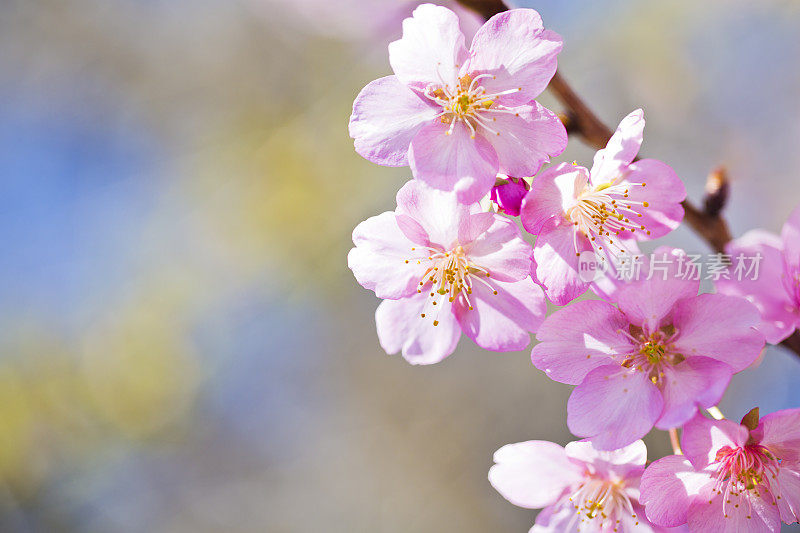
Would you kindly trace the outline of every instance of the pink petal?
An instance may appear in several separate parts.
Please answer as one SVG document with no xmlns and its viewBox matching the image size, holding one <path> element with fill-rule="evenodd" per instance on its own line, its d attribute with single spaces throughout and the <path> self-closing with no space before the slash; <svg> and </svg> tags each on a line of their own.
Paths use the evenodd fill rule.
<svg viewBox="0 0 800 533">
<path fill-rule="evenodd" d="M 531 357 L 534 365 L 548 375 L 551 379 L 564 383 L 576 385 L 581 383 L 588 373 L 599 366 L 610 364 L 617 355 L 631 352 L 633 348 L 628 338 L 619 331 L 629 329 L 629 324 L 617 308 L 603 301 L 588 300 L 573 303 L 551 314 L 539 328 L 536 336 L 540 343 L 533 347 Z"/>
<path fill-rule="evenodd" d="M 421 247 L 427 248 L 434 245 L 431 241 L 428 233 L 420 222 L 408 215 L 400 213 L 395 215 L 395 221 L 400 230 L 406 238 L 415 244 Z M 419 255 L 423 255 L 421 251 Z"/>
<path fill-rule="evenodd" d="M 567 146 L 567 133 L 562 123 L 556 114 L 534 101 L 529 105 L 522 105 L 509 109 L 517 114 L 497 113 L 493 114 L 488 111 L 480 115 L 484 117 L 491 116 L 490 127 L 500 134 L 485 133 L 487 141 L 493 146 L 498 156 L 501 172 L 508 175 L 522 177 L 534 176 L 549 159 L 562 153 Z"/>
<path fill-rule="evenodd" d="M 582 480 L 582 470 L 568 459 L 563 448 L 555 443 L 544 441 L 527 441 L 504 446 L 494 453 L 494 464 L 489 471 L 489 480 L 493 487 L 505 498 L 517 506 L 528 508 L 541 508 L 555 503 L 568 487 L 575 485 Z"/>
<path fill-rule="evenodd" d="M 779 512 L 775 506 L 761 498 L 752 494 L 749 490 L 744 492 L 730 495 L 731 504 L 726 504 L 723 511 L 723 496 L 715 494 L 713 498 L 697 498 L 690 506 L 687 514 L 689 531 L 724 533 L 777 533 L 781 530 Z"/>
<path fill-rule="evenodd" d="M 585 464 L 592 465 L 593 470 L 599 474 L 608 478 L 630 478 L 642 476 L 647 457 L 647 448 L 643 441 L 638 440 L 624 447 L 610 452 L 596 449 L 590 441 L 576 441 L 568 443 L 565 448 L 568 457 L 579 464 Z"/>
<path fill-rule="evenodd" d="M 477 239 L 483 237 L 490 228 L 498 221 L 507 220 L 505 218 L 490 212 L 477 212 L 463 218 L 458 230 L 458 242 L 463 246 L 467 246 Z"/>
<path fill-rule="evenodd" d="M 537 235 L 545 223 L 554 218 L 564 218 L 566 208 L 574 204 L 577 184 L 585 184 L 588 179 L 588 174 L 585 168 L 566 163 L 562 163 L 554 167 L 548 168 L 534 178 L 530 190 L 524 199 L 521 208 L 521 220 L 524 227 L 530 234 Z"/>
<path fill-rule="evenodd" d="M 507 105 L 528 103 L 542 93 L 555 73 L 557 65 L 557 55 L 562 49 L 562 38 L 555 32 L 544 30 L 540 15 L 532 9 L 514 9 L 496 15 L 489 19 L 476 34 L 471 45 L 469 62 L 462 71 L 473 75 L 490 74 L 495 77 L 482 80 L 482 84 L 488 93 L 496 93 L 515 88 L 522 88 L 518 93 L 497 98 Z"/>
<path fill-rule="evenodd" d="M 790 298 L 783 285 L 784 270 L 782 249 L 783 243 L 777 235 L 761 230 L 752 230 L 741 237 L 729 243 L 726 247 L 726 253 L 730 254 L 735 265 L 740 254 L 746 262 L 745 267 L 750 266 L 750 259 L 760 254 L 762 258 L 759 264 L 757 276 L 743 274 L 740 281 L 732 270 L 730 279 L 721 279 L 716 282 L 716 289 L 723 294 L 744 297 L 758 308 L 761 314 L 761 321 L 757 329 L 765 335 L 767 343 L 777 344 L 790 335 L 795 327 L 795 317 L 800 315 L 793 312 Z"/>
<path fill-rule="evenodd" d="M 593 184 L 596 185 L 610 181 L 617 177 L 625 167 L 634 160 L 640 149 L 643 139 L 643 133 L 645 122 L 642 109 L 637 109 L 625 117 L 620 123 L 617 129 L 607 144 L 605 148 L 596 152 L 591 172 Z"/>
<path fill-rule="evenodd" d="M 703 407 L 710 407 L 716 405 L 722 397 L 730 381 L 732 374 L 731 367 L 720 361 L 705 357 L 690 357 L 675 366 L 667 365 L 663 367 L 664 376 L 663 383 L 664 409 L 655 426 L 664 430 L 681 426 L 696 415 L 698 406 Z"/>
<path fill-rule="evenodd" d="M 603 275 L 596 279 L 591 283 L 590 288 L 595 294 L 608 301 L 614 301 L 619 290 L 630 282 L 634 282 L 639 279 L 646 278 L 649 270 L 649 266 L 646 255 L 642 253 L 636 241 L 628 240 L 620 240 L 616 243 L 627 251 L 628 257 L 619 257 L 615 260 L 609 261 L 608 270 Z M 636 257 L 640 258 L 639 263 L 639 267 L 640 271 L 638 276 L 630 276 L 634 279 L 629 279 L 625 276 L 632 274 L 631 270 L 623 271 L 618 267 L 617 263 L 623 263 L 627 261 L 633 261 Z"/>
<path fill-rule="evenodd" d="M 680 299 L 696 297 L 699 289 L 699 280 L 686 280 L 667 273 L 666 279 L 661 275 L 655 275 L 649 280 L 643 279 L 629 283 L 618 290 L 614 297 L 620 308 L 632 323 L 642 327 L 647 327 L 651 332 L 660 326 L 659 324 L 670 319 L 673 307 Z M 677 264 L 673 260 L 672 265 Z"/>
<path fill-rule="evenodd" d="M 426 266 L 417 264 L 416 258 L 421 256 L 422 250 L 412 251 L 415 246 L 400 230 L 396 222 L 394 213 L 386 212 L 368 219 L 357 226 L 353 233 L 353 241 L 356 246 L 348 253 L 348 264 L 360 285 L 374 291 L 379 298 L 397 299 L 416 293 L 417 286 L 425 271 Z"/>
<path fill-rule="evenodd" d="M 349 126 L 349 134 L 355 141 L 355 150 L 364 158 L 378 164 L 388 166 L 408 166 L 408 151 L 412 140 L 424 124 L 432 122 L 439 111 L 433 105 L 399 82 L 395 76 L 388 76 L 373 81 L 363 88 L 355 100 Z"/>
<path fill-rule="evenodd" d="M 650 380 L 645 372 L 628 371 L 617 365 L 606 365 L 598 368 L 590 372 L 582 383 L 575 388 L 568 401 L 568 427 L 573 434 L 589 438 L 597 449 L 610 450 L 621 448 L 646 435 L 650 430 L 662 411 L 663 401 L 660 391 Z"/>
<path fill-rule="evenodd" d="M 729 420 L 711 420 L 698 414 L 685 425 L 681 437 L 681 447 L 686 457 L 699 471 L 715 461 L 717 451 L 724 446 L 729 446 L 733 448 L 743 446 L 747 441 L 750 432 L 744 427 Z"/>
<path fill-rule="evenodd" d="M 389 44 L 389 53 L 390 63 L 395 74 L 402 83 L 423 88 L 429 84 L 456 86 L 459 68 L 469 57 L 465 45 L 465 39 L 460 29 L 458 16 L 452 11 L 446 8 L 429 4 L 423 4 L 416 8 L 411 17 L 403 20 L 403 34 L 402 38 Z"/>
<path fill-rule="evenodd" d="M 682 182 L 671 167 L 660 161 L 652 159 L 643 159 L 633 163 L 628 167 L 625 182 L 630 183 L 628 200 L 636 202 L 648 203 L 649 207 L 640 207 L 636 210 L 644 216 L 636 218 L 636 222 L 644 226 L 649 234 L 636 233 L 639 240 L 652 239 L 664 236 L 678 227 L 683 219 L 684 215 L 684 210 L 680 203 L 686 198 L 686 190 Z"/>
<path fill-rule="evenodd" d="M 472 139 L 468 127 L 459 121 L 453 129 L 452 134 L 448 135 L 450 125 L 436 121 L 423 127 L 412 142 L 409 154 L 409 163 L 415 177 L 435 188 L 448 191 L 455 191 L 460 202 L 465 203 L 476 202 L 489 192 L 495 182 L 498 169 L 498 157 L 491 145 L 481 134 Z"/>
<path fill-rule="evenodd" d="M 789 462 L 800 463 L 800 408 L 777 411 L 763 416 L 756 431 L 759 437 L 760 444 L 766 446 L 780 459 Z"/>
<path fill-rule="evenodd" d="M 542 287 L 550 300 L 557 305 L 565 305 L 582 294 L 587 290 L 589 283 L 581 278 L 578 271 L 579 265 L 578 251 L 591 250 L 590 244 L 583 236 L 575 237 L 573 226 L 562 219 L 552 219 L 542 227 L 534 245 L 535 277 Z M 576 239 L 580 250 L 576 251 L 575 246 Z"/>
<path fill-rule="evenodd" d="M 800 206 L 792 212 L 789 219 L 785 224 L 782 231 L 784 266 L 785 270 L 783 280 L 783 285 L 789 296 L 790 304 L 787 309 L 793 316 L 793 326 L 800 329 Z"/>
<path fill-rule="evenodd" d="M 653 524 L 647 519 L 644 507 L 635 502 L 632 502 L 633 514 L 621 513 L 620 522 L 618 528 L 619 532 L 630 531 L 640 533 L 687 533 L 686 528 L 663 528 Z"/>
<path fill-rule="evenodd" d="M 783 227 L 782 232 L 783 249 L 786 263 L 794 269 L 800 269 L 800 206 L 791 213 L 789 218 Z"/>
<path fill-rule="evenodd" d="M 751 304 L 742 298 L 717 294 L 703 294 L 692 298 L 684 299 L 675 304 L 672 323 L 678 333 L 673 346 L 687 357 L 697 355 L 714 358 L 729 365 L 735 373 L 749 367 L 759 356 L 764 346 L 763 335 L 754 329 L 760 322 L 758 310 Z"/>
<path fill-rule="evenodd" d="M 470 217 L 477 209 L 478 205 L 466 205 L 459 202 L 455 194 L 434 189 L 417 180 L 410 180 L 398 192 L 396 196 L 398 217 L 405 215 L 417 222 L 428 236 L 431 243 L 443 249 L 451 249 L 458 241 L 461 228 L 471 223 Z M 409 222 L 404 229 L 408 230 L 411 226 Z"/>
<path fill-rule="evenodd" d="M 471 260 L 478 266 L 489 271 L 491 279 L 502 281 L 511 282 L 523 280 L 529 276 L 532 263 L 532 248 L 521 236 L 518 228 L 514 221 L 502 216 L 489 214 L 492 218 L 492 225 L 469 245 L 467 252 Z"/>
<path fill-rule="evenodd" d="M 675 527 L 687 522 L 688 508 L 699 495 L 704 487 L 710 484 L 712 480 L 708 474 L 701 472 L 696 472 L 689 461 L 682 456 L 672 455 L 658 460 L 648 466 L 643 475 L 640 484 L 640 501 L 645 507 L 647 517 L 652 523 L 667 527 Z"/>
<path fill-rule="evenodd" d="M 544 508 L 536 517 L 535 523 L 528 533 L 562 533 L 566 531 L 570 531 L 570 527 L 575 525 L 576 519 L 575 520 L 576 512 L 574 506 L 566 499 L 554 505 Z"/>
<path fill-rule="evenodd" d="M 496 351 L 512 351 L 524 349 L 530 342 L 530 333 L 535 332 L 546 314 L 546 303 L 542 291 L 529 277 L 521 281 L 509 283 L 489 279 L 490 286 L 478 281 L 473 282 L 473 293 L 468 297 L 474 309 L 469 310 L 462 297 L 455 308 L 458 321 L 464 333 L 480 346 L 486 349 Z"/>
<path fill-rule="evenodd" d="M 423 293 L 400 300 L 385 300 L 379 306 L 376 312 L 376 324 L 380 344 L 387 353 L 392 354 L 401 351 L 404 358 L 411 364 L 431 364 L 439 362 L 454 351 L 460 336 L 460 329 L 445 297 L 440 299 L 438 312 L 427 303 L 428 299 L 427 294 Z M 438 319 L 438 326 L 433 326 L 434 318 Z M 422 312 L 426 312 L 426 319 L 420 316 Z"/>
<path fill-rule="evenodd" d="M 781 498 L 776 500 L 782 521 L 788 524 L 796 523 L 800 521 L 800 472 L 786 467 L 782 467 L 778 474 L 777 484 L 780 488 L 780 494 Z"/>
</svg>

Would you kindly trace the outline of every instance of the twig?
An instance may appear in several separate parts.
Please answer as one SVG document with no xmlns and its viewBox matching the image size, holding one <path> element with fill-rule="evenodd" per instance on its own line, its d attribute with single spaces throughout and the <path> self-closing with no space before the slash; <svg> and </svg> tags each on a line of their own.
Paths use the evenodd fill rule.
<svg viewBox="0 0 800 533">
<path fill-rule="evenodd" d="M 718 167 L 708 176 L 702 210 L 688 200 L 681 202 L 685 213 L 684 220 L 716 253 L 724 253 L 726 244 L 733 239 L 726 220 L 722 217 L 722 212 L 727 202 L 730 188 L 725 167 Z M 565 125 L 570 132 L 580 135 L 588 145 L 598 149 L 603 148 L 612 134 L 611 130 L 605 126 L 577 95 L 557 72 L 549 87 L 567 108 Z M 779 344 L 800 356 L 800 329 Z"/>
<path fill-rule="evenodd" d="M 730 188 L 725 167 L 720 166 L 711 173 L 708 177 L 705 190 L 706 194 L 703 206 L 703 211 L 711 216 L 718 216 L 726 205 L 728 199 Z"/>
<path fill-rule="evenodd" d="M 566 114 L 568 129 L 577 134 L 581 135 L 586 143 L 596 149 L 604 148 L 614 132 L 609 128 L 595 115 L 566 82 L 557 71 L 548 87 L 567 109 Z"/>
<path fill-rule="evenodd" d="M 716 253 L 724 253 L 726 244 L 732 240 L 732 235 L 722 213 L 729 195 L 729 185 L 724 167 L 718 167 L 707 177 L 706 194 L 703 200 L 703 209 L 699 208 L 688 200 L 681 202 L 685 213 L 684 220 Z M 548 87 L 566 108 L 565 112 L 559 115 L 569 133 L 581 136 L 588 145 L 596 149 L 603 149 L 614 132 L 598 118 L 557 71 Z M 456 0 L 462 5 L 477 12 L 487 19 L 508 9 L 502 0 Z M 780 344 L 800 356 L 800 329 Z"/>
<path fill-rule="evenodd" d="M 456 0 L 463 6 L 477 13 L 487 20 L 493 16 L 508 9 L 502 0 Z"/>
<path fill-rule="evenodd" d="M 728 190 L 727 178 L 724 169 L 720 168 L 709 174 L 706 189 L 707 193 L 704 199 L 704 209 L 700 209 L 686 199 L 682 204 L 685 212 L 685 220 L 699 236 L 705 240 L 713 250 L 719 253 L 724 252 L 725 245 L 732 239 L 726 221 L 720 216 L 727 200 Z M 604 148 L 614 132 L 595 115 L 557 71 L 548 87 L 567 109 L 565 114 L 567 130 L 581 136 L 586 143 L 596 149 Z"/>
<path fill-rule="evenodd" d="M 800 330 L 796 330 L 793 334 L 783 341 L 782 340 L 781 345 L 794 352 L 800 355 Z"/>
</svg>

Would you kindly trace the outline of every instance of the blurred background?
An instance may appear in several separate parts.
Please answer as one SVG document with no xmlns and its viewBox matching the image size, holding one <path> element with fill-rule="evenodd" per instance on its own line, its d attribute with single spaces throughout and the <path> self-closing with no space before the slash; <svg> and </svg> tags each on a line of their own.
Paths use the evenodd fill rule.
<svg viewBox="0 0 800 533">
<path fill-rule="evenodd" d="M 0 532 L 290 532 L 527 531 L 536 514 L 505 502 L 485 480 L 494 450 L 507 443 L 538 438 L 568 443 L 565 411 L 569 387 L 550 381 L 530 364 L 529 353 L 484 353 L 463 338 L 456 353 L 438 366 L 414 367 L 380 350 L 374 329 L 375 296 L 357 285 L 345 264 L 352 228 L 364 218 L 394 208 L 394 193 L 409 176 L 407 170 L 377 167 L 356 156 L 346 130 L 352 100 L 366 82 L 389 73 L 386 43 L 400 36 L 400 22 L 418 1 L 395 0 L 4 0 L 0 7 Z M 644 1 L 640 0 L 528 0 L 517 5 L 538 8 L 548 27 L 564 35 L 561 71 L 606 122 L 614 125 L 633 108 L 644 107 L 648 120 L 644 152 L 673 164 L 696 200 L 711 168 L 726 163 L 734 186 L 727 215 L 737 236 L 753 226 L 777 231 L 800 198 L 800 2 L 793 0 Z M 800 360 L 774 347 L 757 367 L 735 378 L 720 408 L 733 419 L 759 404 L 762 413 L 800 405 Z M 662 241 L 701 253 L 708 250 L 683 228 Z M 667 434 L 655 431 L 647 440 L 653 459 L 669 452 Z M 592 152 L 574 140 L 560 160 L 590 161 Z M 479 27 L 476 17 L 460 11 L 467 34 Z M 541 102 L 557 111 L 559 105 L 547 94 Z"/>
</svg>

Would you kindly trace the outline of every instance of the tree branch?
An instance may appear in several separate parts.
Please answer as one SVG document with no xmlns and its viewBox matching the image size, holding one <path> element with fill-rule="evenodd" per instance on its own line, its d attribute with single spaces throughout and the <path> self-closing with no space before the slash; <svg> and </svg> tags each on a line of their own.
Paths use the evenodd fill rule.
<svg viewBox="0 0 800 533">
<path fill-rule="evenodd" d="M 793 334 L 783 341 L 782 340 L 781 345 L 794 352 L 800 355 L 800 330 L 796 330 Z"/>
<path fill-rule="evenodd" d="M 456 0 L 463 6 L 477 13 L 487 20 L 493 16 L 508 9 L 502 0 Z"/>
<path fill-rule="evenodd" d="M 716 253 L 724 253 L 725 246 L 732 238 L 729 228 L 721 214 L 728 200 L 729 186 L 725 169 L 721 166 L 708 175 L 702 209 L 696 206 L 688 200 L 681 202 L 685 213 L 684 220 Z M 568 132 L 581 136 L 588 145 L 596 149 L 603 149 L 614 132 L 600 120 L 562 77 L 557 71 L 548 87 L 566 109 L 560 116 Z M 502 0 L 457 0 L 460 4 L 479 13 L 486 19 L 508 9 Z M 800 329 L 780 344 L 800 356 Z"/>
<path fill-rule="evenodd" d="M 565 117 L 568 130 L 582 136 L 585 142 L 596 149 L 600 149 L 604 147 L 614 132 L 604 124 L 600 120 L 577 95 L 557 71 L 547 88 L 559 99 L 566 109 Z"/>
<path fill-rule="evenodd" d="M 728 185 L 724 169 L 716 169 L 709 177 L 706 187 L 707 192 L 704 202 L 704 209 L 700 209 L 686 199 L 682 204 L 685 212 L 685 222 L 718 253 L 724 252 L 725 245 L 732 239 L 726 221 L 720 216 L 727 200 Z M 596 149 L 604 148 L 613 133 L 589 108 L 557 72 L 552 79 L 548 87 L 567 109 L 565 116 L 567 130 L 581 136 L 588 145 Z"/>
</svg>

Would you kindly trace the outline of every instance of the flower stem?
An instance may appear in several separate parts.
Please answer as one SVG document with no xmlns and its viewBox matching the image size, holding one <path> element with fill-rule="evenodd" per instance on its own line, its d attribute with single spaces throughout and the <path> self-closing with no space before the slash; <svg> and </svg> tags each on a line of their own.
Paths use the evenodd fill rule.
<svg viewBox="0 0 800 533">
<path fill-rule="evenodd" d="M 725 419 L 725 415 L 721 412 L 717 406 L 713 406 L 706 409 L 707 412 L 716 420 L 721 420 Z"/>
<path fill-rule="evenodd" d="M 670 428 L 668 431 L 673 451 L 675 455 L 683 455 L 679 440 L 678 433 L 676 428 Z"/>
</svg>

